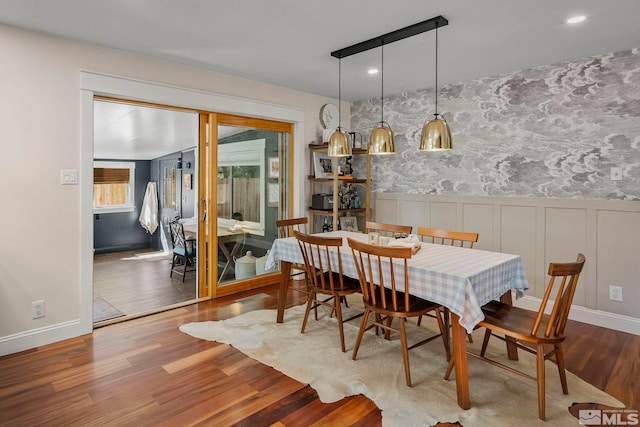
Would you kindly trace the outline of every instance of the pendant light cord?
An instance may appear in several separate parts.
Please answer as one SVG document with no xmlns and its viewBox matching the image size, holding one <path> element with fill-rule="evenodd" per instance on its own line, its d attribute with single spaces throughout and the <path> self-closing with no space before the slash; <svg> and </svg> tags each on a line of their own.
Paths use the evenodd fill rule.
<svg viewBox="0 0 640 427">
<path fill-rule="evenodd" d="M 437 119 L 438 111 L 438 26 L 436 25 L 435 39 L 436 41 L 435 54 L 436 58 L 435 65 L 435 114 Z"/>
<path fill-rule="evenodd" d="M 338 127 L 340 130 L 341 126 L 341 62 L 342 58 L 339 58 L 339 96 L 338 115 Z"/>
<path fill-rule="evenodd" d="M 384 122 L 384 41 L 381 46 L 381 126 Z"/>
</svg>

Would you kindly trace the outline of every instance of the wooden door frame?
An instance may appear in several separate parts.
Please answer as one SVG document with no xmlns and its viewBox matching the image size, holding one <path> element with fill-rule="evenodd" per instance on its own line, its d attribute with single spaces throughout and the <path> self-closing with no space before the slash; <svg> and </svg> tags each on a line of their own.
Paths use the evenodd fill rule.
<svg viewBox="0 0 640 427">
<path fill-rule="evenodd" d="M 289 171 L 293 171 L 294 147 L 294 124 L 285 122 L 221 113 L 210 112 L 206 115 L 201 113 L 200 123 L 201 129 L 206 128 L 201 134 L 199 157 L 201 176 L 204 180 L 199 188 L 199 200 L 208 200 L 208 203 L 201 203 L 199 207 L 199 218 L 217 218 L 217 211 L 213 209 L 217 204 L 217 195 L 213 188 L 217 189 L 217 170 L 218 158 L 217 153 L 218 125 L 226 125 L 248 127 L 256 129 L 285 133 L 289 136 L 287 167 Z M 199 280 L 200 294 L 215 298 L 278 283 L 280 276 L 279 272 L 259 276 L 218 287 L 218 275 L 210 274 L 203 280 Z M 217 272 L 218 259 L 217 238 L 215 240 L 207 239 L 199 244 L 199 253 L 208 253 L 206 271 L 211 272 Z M 217 236 L 217 222 L 211 221 L 206 222 L 200 221 L 200 227 L 202 235 Z M 287 202 L 288 216 L 293 215 L 294 189 L 293 173 L 289 173 L 289 181 L 285 184 L 291 189 Z M 211 167 L 207 168 L 206 162 L 208 157 Z M 284 185 L 281 174 L 279 184 Z M 207 141 L 216 141 L 208 145 Z"/>
</svg>

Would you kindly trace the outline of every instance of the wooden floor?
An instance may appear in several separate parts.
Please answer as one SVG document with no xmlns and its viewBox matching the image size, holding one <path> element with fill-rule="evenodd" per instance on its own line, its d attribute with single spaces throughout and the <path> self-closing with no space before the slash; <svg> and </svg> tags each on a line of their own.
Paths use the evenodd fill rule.
<svg viewBox="0 0 640 427">
<path fill-rule="evenodd" d="M 183 283 L 182 276 L 174 273 L 173 278 L 169 276 L 171 268 L 171 256 L 152 256 L 158 252 L 151 250 L 137 250 L 94 255 L 94 310 L 99 317 L 102 301 L 112 306 L 123 315 L 133 315 L 146 312 L 179 303 L 196 299 L 196 271 L 187 272 Z"/>
<path fill-rule="evenodd" d="M 0 358 L 0 426 L 106 426 L 182 426 L 186 425 L 293 426 L 381 426 L 381 413 L 370 400 L 362 396 L 351 397 L 332 404 L 322 404 L 313 389 L 247 357 L 229 346 L 196 339 L 179 331 L 178 327 L 187 322 L 223 319 L 256 309 L 276 307 L 276 288 L 272 286 L 257 291 L 200 303 L 97 329 L 92 334 Z M 624 402 L 628 409 L 640 409 L 640 337 L 570 321 L 565 348 L 567 367 L 572 372 Z M 301 303 L 300 294 L 296 293 L 292 305 Z M 472 403 L 474 384 L 471 378 Z"/>
</svg>

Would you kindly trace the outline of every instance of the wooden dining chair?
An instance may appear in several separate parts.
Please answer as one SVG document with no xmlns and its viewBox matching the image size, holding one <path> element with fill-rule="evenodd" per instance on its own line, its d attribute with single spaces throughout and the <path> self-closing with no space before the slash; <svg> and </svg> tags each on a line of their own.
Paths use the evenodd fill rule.
<svg viewBox="0 0 640 427">
<path fill-rule="evenodd" d="M 425 227 L 418 227 L 417 232 L 421 241 L 430 243 L 462 247 L 473 248 L 474 243 L 476 243 L 478 239 L 478 233 L 472 232 L 453 231 L 449 230 Z M 443 309 L 444 313 L 444 320 L 448 331 L 449 327 L 449 313 L 447 309 Z M 469 333 L 468 338 L 469 342 L 473 342 L 471 335 Z M 421 325 L 422 317 L 418 318 L 418 325 Z"/>
<path fill-rule="evenodd" d="M 392 238 L 397 236 L 406 237 L 406 235 L 411 234 L 413 226 L 408 225 L 410 226 L 391 224 L 374 222 L 370 221 L 366 221 L 366 233 L 373 232 L 378 232 Z"/>
<path fill-rule="evenodd" d="M 316 321 L 317 319 L 317 307 L 324 306 L 331 309 L 330 316 L 335 312 L 337 319 L 342 351 L 346 352 L 343 323 L 362 316 L 362 311 L 344 320 L 343 318 L 341 303 L 347 296 L 361 291 L 360 284 L 358 280 L 343 275 L 341 252 L 342 242 L 342 237 L 327 237 L 315 235 L 308 235 L 294 230 L 294 235 L 298 241 L 305 263 L 305 270 L 310 286 L 310 292 L 300 333 L 304 333 L 310 312 L 314 308 Z M 330 251 L 337 251 L 337 264 L 330 258 Z"/>
<path fill-rule="evenodd" d="M 373 245 L 349 238 L 348 243 L 351 248 L 362 290 L 365 310 L 352 357 L 355 361 L 365 331 L 372 328 L 380 328 L 386 331 L 386 338 L 392 332 L 398 332 L 400 336 L 407 387 L 411 387 L 410 367 L 408 351 L 442 336 L 447 358 L 451 358 L 445 338 L 445 327 L 441 317 L 438 304 L 412 295 L 408 271 L 408 261 L 412 256 L 411 248 Z M 409 346 L 407 342 L 406 329 L 406 319 L 423 315 L 433 311 L 438 321 L 440 333 L 425 339 Z M 397 317 L 398 329 L 393 329 L 393 321 Z M 373 312 L 374 320 L 368 325 L 369 317 Z M 389 268 L 389 276 L 385 277 L 384 270 Z"/>
<path fill-rule="evenodd" d="M 455 231 L 424 227 L 418 227 L 417 233 L 421 241 L 432 243 L 463 247 L 473 248 L 474 243 L 476 243 L 478 239 L 478 233 L 472 232 Z"/>
<path fill-rule="evenodd" d="M 278 230 L 278 237 L 283 238 L 294 237 L 294 231 L 298 231 L 307 234 L 308 218 L 306 217 L 299 217 L 301 218 L 282 219 L 276 221 L 276 226 Z M 304 284 L 301 289 L 296 282 L 291 281 L 289 288 L 295 291 L 299 292 L 308 296 L 309 294 L 309 283 L 306 275 L 304 279 Z M 291 278 L 304 274 L 306 268 L 304 264 L 292 263 L 292 269 Z M 294 269 L 300 271 L 296 273 L 292 273 Z"/>
<path fill-rule="evenodd" d="M 483 344 L 479 355 L 470 352 L 469 355 L 488 362 L 493 365 L 521 375 L 537 382 L 539 419 L 545 421 L 545 361 L 554 355 L 558 369 L 563 393 L 568 395 L 568 390 L 563 353 L 561 345 L 566 337 L 564 332 L 577 284 L 585 262 L 585 256 L 579 252 L 576 262 L 566 263 L 549 263 L 548 273 L 550 278 L 537 313 L 497 301 L 492 301 L 483 307 L 484 320 L 476 326 L 486 328 Z M 527 374 L 496 361 L 485 357 L 488 343 L 491 335 L 505 341 L 509 338 L 514 339 L 518 348 L 536 355 L 536 377 Z M 554 288 L 557 289 L 551 312 L 548 316 L 544 313 Z M 454 362 L 451 358 L 445 377 L 447 380 L 453 368 Z M 549 350 L 545 353 L 545 344 Z"/>
</svg>

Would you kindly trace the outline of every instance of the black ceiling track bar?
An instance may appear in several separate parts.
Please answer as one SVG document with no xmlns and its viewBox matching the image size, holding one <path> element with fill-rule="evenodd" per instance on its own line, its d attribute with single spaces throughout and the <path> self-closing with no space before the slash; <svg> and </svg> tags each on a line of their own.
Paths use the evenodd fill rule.
<svg viewBox="0 0 640 427">
<path fill-rule="evenodd" d="M 363 52 L 371 49 L 397 41 L 425 32 L 448 25 L 448 20 L 442 16 L 438 16 L 406 27 L 405 27 L 351 46 L 331 52 L 331 56 L 339 59 Z"/>
</svg>

